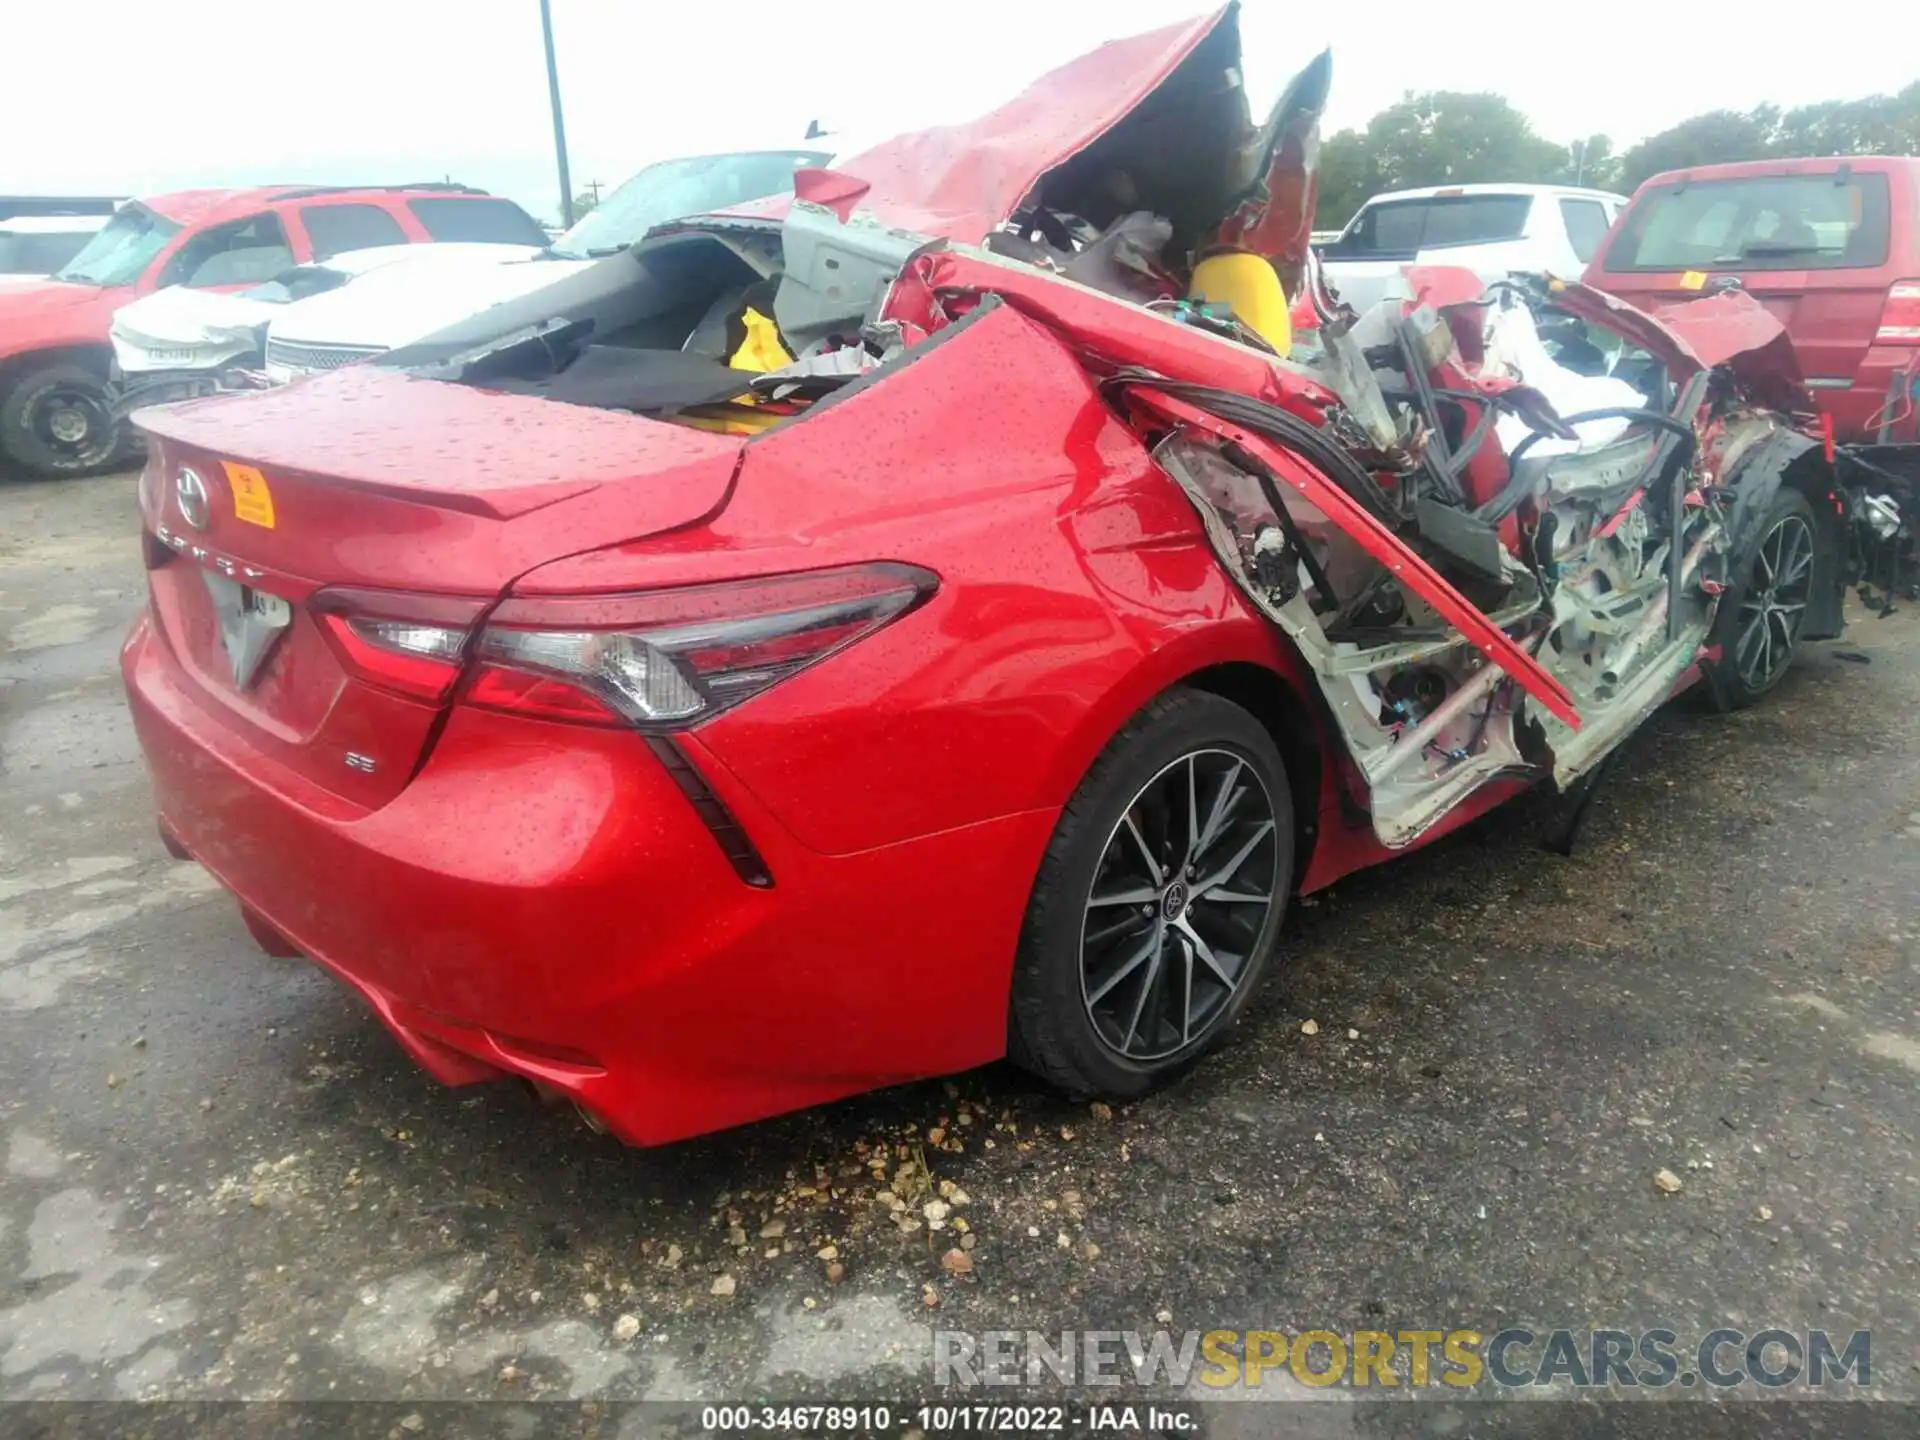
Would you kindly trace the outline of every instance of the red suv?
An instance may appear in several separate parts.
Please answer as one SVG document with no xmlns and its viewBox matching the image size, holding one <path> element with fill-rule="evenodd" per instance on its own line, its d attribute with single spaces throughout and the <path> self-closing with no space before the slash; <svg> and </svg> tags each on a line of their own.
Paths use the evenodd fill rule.
<svg viewBox="0 0 1920 1440">
<path fill-rule="evenodd" d="M 1754 162 L 1697 167 L 1657 175 L 1640 186 L 1586 271 L 1585 282 L 1647 309 L 1724 290 L 1745 289 L 1781 320 L 1793 342 L 1808 384 L 1842 440 L 1916 439 L 1915 388 L 1920 382 L 1920 157 L 1863 156 Z"/>
<path fill-rule="evenodd" d="M 75 474 L 118 459 L 128 439 L 110 414 L 105 392 L 110 363 L 109 328 L 112 315 L 122 305 L 153 290 L 176 285 L 228 290 L 268 281 L 292 265 L 373 246 L 434 241 L 471 241 L 544 245 L 548 238 L 531 216 L 511 201 L 457 185 L 352 188 L 280 187 L 189 191 L 128 203 L 62 270 L 42 280 L 11 283 L 0 289 L 0 459 L 35 475 Z"/>
</svg>

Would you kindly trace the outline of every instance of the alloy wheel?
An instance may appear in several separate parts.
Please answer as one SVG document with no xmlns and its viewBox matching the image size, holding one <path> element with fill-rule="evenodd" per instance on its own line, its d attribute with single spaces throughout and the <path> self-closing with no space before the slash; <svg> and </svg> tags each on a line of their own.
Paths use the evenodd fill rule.
<svg viewBox="0 0 1920 1440">
<path fill-rule="evenodd" d="M 42 443 L 76 465 L 83 467 L 104 462 L 113 450 L 115 426 L 101 396 L 79 386 L 60 385 L 42 394 L 33 408 L 31 422 Z"/>
<path fill-rule="evenodd" d="M 1787 514 L 1766 534 L 1757 551 L 1748 585 L 1739 606 L 1735 659 L 1743 683 L 1756 693 L 1774 683 L 1789 665 L 1811 591 L 1813 575 L 1814 542 L 1810 526 L 1801 515 Z"/>
<path fill-rule="evenodd" d="M 1109 1050 L 1133 1062 L 1150 1062 L 1172 1055 L 1206 1034 L 1231 1004 L 1253 967 L 1254 952 L 1286 877 L 1279 873 L 1280 848 L 1275 803 L 1254 768 L 1232 751 L 1208 748 L 1191 752 L 1162 769 L 1135 794 L 1107 839 L 1085 904 L 1080 945 L 1081 994 L 1095 1033 Z"/>
</svg>

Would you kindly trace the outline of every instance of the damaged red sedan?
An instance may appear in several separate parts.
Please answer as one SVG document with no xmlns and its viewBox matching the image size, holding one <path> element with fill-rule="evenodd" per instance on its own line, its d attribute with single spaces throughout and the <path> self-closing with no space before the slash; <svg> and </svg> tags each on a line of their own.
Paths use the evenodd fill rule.
<svg viewBox="0 0 1920 1440">
<path fill-rule="evenodd" d="M 1738 295 L 1700 302 L 1665 323 L 1582 287 L 1420 273 L 1416 299 L 1355 317 L 1317 281 L 1307 247 L 1325 56 L 1293 81 L 1264 125 L 1249 120 L 1233 8 L 1092 52 L 974 124 L 899 138 L 830 172 L 802 172 L 791 207 L 682 222 L 550 289 L 373 362 L 269 392 L 144 412 L 151 449 L 141 488 L 151 599 L 124 647 L 124 673 L 168 844 L 223 881 L 266 949 L 310 956 L 359 991 L 424 1067 L 451 1084 L 511 1073 L 564 1094 L 631 1143 L 656 1143 L 1007 1055 L 1076 1094 L 1130 1097 L 1183 1068 L 1221 1037 L 1268 967 L 1289 898 L 1429 840 L 1535 783 L 1575 788 L 1666 698 L 1698 679 L 1727 707 L 1769 690 L 1802 642 L 1840 628 L 1839 502 L 1775 325 Z"/>
</svg>

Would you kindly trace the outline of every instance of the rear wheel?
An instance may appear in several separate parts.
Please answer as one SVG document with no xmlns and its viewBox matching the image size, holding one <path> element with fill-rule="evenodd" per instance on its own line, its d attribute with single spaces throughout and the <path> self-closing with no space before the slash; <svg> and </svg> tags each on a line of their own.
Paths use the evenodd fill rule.
<svg viewBox="0 0 1920 1440">
<path fill-rule="evenodd" d="M 125 427 L 114 419 L 106 391 L 105 376 L 81 364 L 57 363 L 28 369 L 0 382 L 0 454 L 28 474 L 47 476 L 74 475 L 102 468 L 130 453 L 124 438 Z"/>
<path fill-rule="evenodd" d="M 1162 696 L 1132 721 L 1102 753 L 1065 809 L 1036 881 L 1014 974 L 1009 1054 L 1025 1067 L 1072 1094 L 1133 1097 L 1183 1070 L 1220 1039 L 1253 993 L 1274 945 L 1292 878 L 1294 822 L 1283 763 L 1265 727 L 1238 706 L 1208 693 L 1181 690 Z"/>
<path fill-rule="evenodd" d="M 1750 706 L 1782 679 L 1794 657 L 1813 591 L 1818 537 L 1811 505 L 1800 491 L 1782 486 L 1758 525 L 1759 540 L 1722 600 L 1712 636 L 1722 653 L 1709 672 L 1713 697 L 1721 708 L 1731 710 Z"/>
</svg>

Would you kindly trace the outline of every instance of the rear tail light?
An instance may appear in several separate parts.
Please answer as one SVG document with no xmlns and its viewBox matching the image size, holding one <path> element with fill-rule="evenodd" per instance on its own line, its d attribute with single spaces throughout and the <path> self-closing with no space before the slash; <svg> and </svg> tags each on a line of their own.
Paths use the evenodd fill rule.
<svg viewBox="0 0 1920 1440">
<path fill-rule="evenodd" d="M 1875 344 L 1920 345 L 1920 280 L 1901 280 L 1890 287 L 1875 338 Z"/>
<path fill-rule="evenodd" d="M 432 704 L 447 699 L 459 677 L 469 631 L 487 602 L 477 599 L 339 589 L 319 591 L 312 603 L 319 625 L 350 672 L 368 684 Z"/>
<path fill-rule="evenodd" d="M 462 700 L 471 705 L 560 720 L 671 731 L 705 720 L 871 634 L 906 613 L 935 590 L 937 576 L 905 564 L 877 563 L 759 579 L 611 596 L 508 600 L 495 611 L 473 649 L 478 665 Z"/>
</svg>

